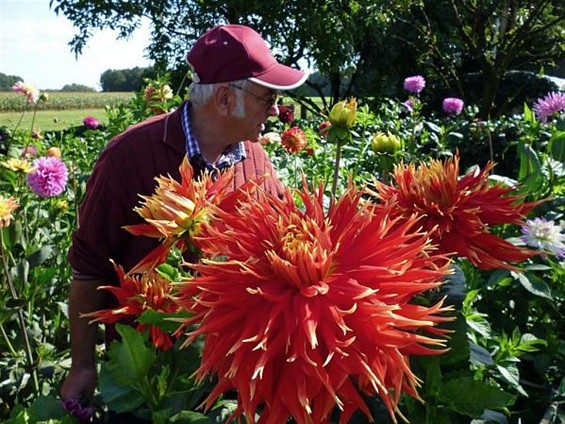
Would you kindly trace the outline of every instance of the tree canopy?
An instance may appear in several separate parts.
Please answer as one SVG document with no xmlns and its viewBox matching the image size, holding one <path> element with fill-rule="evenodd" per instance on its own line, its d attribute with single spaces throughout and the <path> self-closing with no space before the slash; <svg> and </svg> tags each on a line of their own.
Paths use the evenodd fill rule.
<svg viewBox="0 0 565 424">
<path fill-rule="evenodd" d="M 0 73 L 0 91 L 11 91 L 14 84 L 19 81 L 23 81 L 23 78 L 19 77 L 20 76 L 9 75 L 2 73 Z"/>
<path fill-rule="evenodd" d="M 438 86 L 464 97 L 471 90 L 479 91 L 481 114 L 486 118 L 497 104 L 497 93 L 508 70 L 527 70 L 538 72 L 565 56 L 565 7 L 562 0 L 374 0 L 330 0 L 322 2 L 313 0 L 139 0 L 135 2 L 51 0 L 51 7 L 72 21 L 78 32 L 69 43 L 75 54 L 80 54 L 90 37 L 94 28 L 118 30 L 120 37 L 126 38 L 140 26 L 144 17 L 151 22 L 152 34 L 147 50 L 148 57 L 154 61 L 157 72 L 186 68 L 185 55 L 199 35 L 214 25 L 225 23 L 247 24 L 257 30 L 269 43 L 280 61 L 289 65 L 301 65 L 317 71 L 325 78 L 306 82 L 321 94 L 323 89 L 318 82 L 323 81 L 330 85 L 329 104 L 350 95 L 367 95 L 373 97 L 395 94 L 403 78 L 418 72 Z M 480 74 L 480 87 L 465 83 L 467 74 Z"/>
</svg>

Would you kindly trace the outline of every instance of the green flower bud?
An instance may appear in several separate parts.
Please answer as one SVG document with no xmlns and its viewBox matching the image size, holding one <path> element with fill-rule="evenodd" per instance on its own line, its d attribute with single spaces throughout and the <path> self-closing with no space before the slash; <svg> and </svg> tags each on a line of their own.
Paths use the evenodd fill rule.
<svg viewBox="0 0 565 424">
<path fill-rule="evenodd" d="M 402 148 L 402 141 L 398 137 L 394 135 L 389 132 L 386 135 L 382 132 L 377 132 L 373 137 L 371 141 L 371 147 L 375 153 L 381 153 L 392 154 L 396 152 Z"/>
<path fill-rule="evenodd" d="M 337 103 L 333 106 L 330 112 L 329 116 L 329 120 L 333 128 L 339 127 L 348 129 L 352 127 L 355 122 L 357 105 L 356 99 L 352 98 L 348 101 L 344 100 Z"/>
</svg>

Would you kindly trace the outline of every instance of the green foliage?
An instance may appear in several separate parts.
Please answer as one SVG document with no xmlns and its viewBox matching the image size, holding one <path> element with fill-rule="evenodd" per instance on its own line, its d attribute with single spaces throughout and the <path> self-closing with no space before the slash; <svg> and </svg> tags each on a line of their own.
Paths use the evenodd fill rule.
<svg viewBox="0 0 565 424">
<path fill-rule="evenodd" d="M 154 423 L 167 423 L 169 418 L 195 407 L 206 388 L 197 386 L 191 377 L 199 362 L 199 349 L 194 345 L 184 348 L 181 355 L 178 344 L 173 351 L 157 353 L 156 349 L 149 343 L 147 334 L 143 334 L 130 327 L 119 325 L 117 329 L 122 338 L 120 342 L 114 342 L 110 347 L 108 354 L 109 359 L 103 364 L 100 374 L 100 387 L 105 403 L 115 412 L 131 412 Z M 182 415 L 182 419 L 203 419 L 203 415 L 194 412 L 190 415 Z"/>
<path fill-rule="evenodd" d="M 80 84 L 76 84 L 72 83 L 74 84 L 66 84 L 62 87 L 60 91 L 63 92 L 79 92 L 77 93 L 86 92 L 96 92 L 95 88 L 90 87 Z M 120 90 L 123 91 L 128 91 L 126 90 Z"/>
<path fill-rule="evenodd" d="M 516 266 L 518 270 L 480 270 L 462 258 L 454 261 L 453 272 L 442 287 L 417 300 L 428 304 L 446 296 L 446 303 L 453 306 L 455 320 L 444 325 L 449 332 L 448 352 L 438 356 L 412 356 L 410 367 L 421 380 L 419 393 L 425 404 L 406 396 L 400 401 L 399 410 L 413 423 L 453 424 L 479 422 L 538 424 L 544 417 L 552 424 L 562 422 L 565 393 L 565 322 L 562 311 L 565 300 L 565 269 L 562 258 L 544 253 Z M 0 196 L 13 196 L 20 205 L 12 221 L 1 229 L 3 270 L 0 279 L 0 419 L 13 423 L 41 422 L 72 423 L 77 421 L 64 411 L 56 397 L 69 360 L 66 308 L 67 289 L 70 272 L 65 256 L 87 180 L 95 161 L 108 139 L 129 125 L 180 104 L 182 97 L 178 94 L 158 102 L 148 102 L 142 90 L 126 103 L 107 107 L 109 126 L 93 130 L 70 128 L 64 131 L 44 133 L 41 139 L 34 138 L 23 128 L 2 128 L 1 163 L 10 158 L 22 158 L 22 148 L 34 143 L 40 157 L 51 147 L 59 147 L 71 173 L 66 191 L 59 198 L 40 198 L 26 186 L 24 173 L 0 164 Z M 303 173 L 308 184 L 322 183 L 329 198 L 337 150 L 341 147 L 336 191 L 343 192 L 349 180 L 358 185 L 369 184 L 375 179 L 387 182 L 394 164 L 446 157 L 460 151 L 463 171 L 495 159 L 497 163 L 491 179 L 514 187 L 531 200 L 547 198 L 528 218 L 542 217 L 559 222 L 565 220 L 565 177 L 561 120 L 539 123 L 527 105 L 521 115 L 479 120 L 476 107 L 469 104 L 461 115 L 447 117 L 426 113 L 421 103 L 410 112 L 397 100 L 362 99 L 346 143 L 333 143 L 318 131 L 325 115 L 303 116 L 289 123 L 271 118 L 266 130 L 282 133 L 294 125 L 304 130 L 309 144 L 301 152 L 292 155 L 279 143 L 266 146 L 282 180 L 290 186 L 301 187 Z M 197 384 L 193 376 L 199 364 L 201 340 L 183 348 L 179 339 L 171 351 L 158 351 L 148 342 L 148 335 L 120 325 L 121 342 L 114 342 L 103 354 L 97 395 L 103 411 L 127 411 L 157 423 L 224 423 L 237 407 L 236 399 L 224 398 L 205 414 L 196 408 L 213 386 L 213 380 Z M 379 131 L 402 139 L 402 148 L 385 158 L 371 149 L 371 138 Z M 173 318 L 186 319 L 186 313 L 173 317 L 149 310 L 139 317 L 139 323 L 156 325 L 169 333 L 177 327 Z M 524 245 L 518 226 L 506 225 L 491 230 L 516 244 Z M 171 280 L 179 279 L 178 257 L 159 268 L 160 275 Z M 386 422 L 379 399 L 366 399 L 376 422 Z M 167 84 L 166 78 L 144 82 L 162 88 Z M 365 423 L 367 418 L 355 416 L 351 423 Z"/>
<path fill-rule="evenodd" d="M 66 252 L 70 244 L 71 234 L 76 225 L 76 213 L 83 195 L 86 178 L 91 171 L 93 163 L 106 141 L 98 131 L 84 132 L 80 135 L 71 130 L 64 133 L 45 133 L 42 139 L 33 138 L 26 130 L 17 129 L 3 131 L 3 150 L 0 156 L 0 196 L 15 198 L 20 206 L 13 212 L 14 220 L 9 226 L 1 228 L 2 272 L 0 282 L 0 419 L 6 418 L 15 404 L 25 408 L 13 409 L 11 416 L 17 422 L 37 422 L 36 417 L 53 410 L 45 396 L 55 396 L 58 384 L 65 372 L 64 362 L 68 357 L 68 338 L 66 308 L 67 289 L 70 276 L 70 267 L 66 260 Z M 26 182 L 25 172 L 21 169 L 12 169 L 6 165 L 8 160 L 21 159 L 31 165 L 33 158 L 45 155 L 50 146 L 59 148 L 70 173 L 65 192 L 58 197 L 43 198 L 32 192 Z M 30 153 L 22 156 L 22 148 L 32 145 L 37 149 L 37 154 Z"/>
<path fill-rule="evenodd" d="M 142 87 L 145 79 L 150 78 L 155 78 L 155 73 L 151 68 L 147 68 L 133 67 L 135 68 L 116 70 L 110 69 L 103 72 L 100 78 L 100 84 L 103 92 L 138 92 Z"/>
<path fill-rule="evenodd" d="M 138 28 L 142 17 L 151 20 L 153 32 L 147 55 L 155 61 L 155 70 L 162 73 L 167 71 L 182 75 L 178 81 L 187 73 L 185 54 L 197 38 L 206 30 L 218 24 L 228 22 L 250 25 L 262 34 L 284 63 L 292 65 L 306 63 L 321 75 L 306 84 L 322 99 L 324 111 L 340 99 L 350 96 L 382 98 L 401 94 L 401 75 L 427 74 L 442 96 L 456 95 L 477 103 L 482 120 L 511 109 L 504 109 L 528 98 L 532 84 L 523 77 L 515 78 L 515 71 L 528 71 L 536 73 L 553 65 L 563 58 L 564 25 L 562 0 L 522 0 L 510 2 L 463 0 L 417 0 L 376 2 L 369 0 L 343 1 L 281 1 L 277 0 L 245 2 L 230 0 L 220 2 L 180 1 L 97 2 L 89 3 L 66 0 L 52 0 L 51 5 L 56 13 L 66 15 L 78 30 L 70 43 L 75 53 L 80 53 L 87 44 L 95 28 L 114 28 L 125 38 Z M 120 78 L 121 71 L 106 71 L 112 73 L 121 86 L 129 82 Z M 477 84 L 465 83 L 463 75 L 476 75 Z"/>
<path fill-rule="evenodd" d="M 11 76 L 0 72 L 0 92 L 7 91 L 11 91 L 14 84 L 19 81 L 23 81 L 23 78 L 22 78 L 18 76 Z"/>
</svg>

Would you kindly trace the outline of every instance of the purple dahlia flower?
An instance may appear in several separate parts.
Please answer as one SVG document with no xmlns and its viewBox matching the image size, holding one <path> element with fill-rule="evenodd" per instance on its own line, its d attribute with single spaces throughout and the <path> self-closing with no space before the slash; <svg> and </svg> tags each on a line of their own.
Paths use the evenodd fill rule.
<svg viewBox="0 0 565 424">
<path fill-rule="evenodd" d="M 445 98 L 442 105 L 443 107 L 443 111 L 448 114 L 454 115 L 458 115 L 462 112 L 464 105 L 464 101 L 458 98 L 450 97 L 449 98 Z"/>
<path fill-rule="evenodd" d="M 424 77 L 420 75 L 415 76 L 407 77 L 404 81 L 404 85 L 403 85 L 405 90 L 411 93 L 415 93 L 416 94 L 421 92 L 425 86 L 426 83 Z"/>
<path fill-rule="evenodd" d="M 540 121 L 545 122 L 555 114 L 559 112 L 565 111 L 565 93 L 551 92 L 546 96 L 542 98 L 537 99 L 533 106 L 533 109 L 537 117 Z"/>
<path fill-rule="evenodd" d="M 33 192 L 43 197 L 53 197 L 57 196 L 63 192 L 66 186 L 68 177 L 68 171 L 66 165 L 57 157 L 52 156 L 48 157 L 39 157 L 34 163 L 35 170 L 27 174 L 27 182 Z"/>
<path fill-rule="evenodd" d="M 92 116 L 88 116 L 83 119 L 83 123 L 88 129 L 92 129 L 94 130 L 98 128 L 100 124 L 98 120 L 94 117 Z"/>
</svg>

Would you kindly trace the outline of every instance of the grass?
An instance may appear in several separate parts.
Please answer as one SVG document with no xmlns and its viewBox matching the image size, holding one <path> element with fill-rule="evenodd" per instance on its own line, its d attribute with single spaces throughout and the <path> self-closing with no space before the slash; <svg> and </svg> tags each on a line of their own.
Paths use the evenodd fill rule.
<svg viewBox="0 0 565 424">
<path fill-rule="evenodd" d="M 102 123 L 108 123 L 104 108 L 97 108 L 93 109 L 56 110 L 37 111 L 34 119 L 33 112 L 27 111 L 22 116 L 22 112 L 0 112 L 0 126 L 5 126 L 13 131 L 21 118 L 22 119 L 18 129 L 27 129 L 31 130 L 33 120 L 33 128 L 38 129 L 43 132 L 56 130 L 62 130 L 70 127 L 83 125 L 83 119 L 87 116 L 92 116 L 98 119 Z"/>
<path fill-rule="evenodd" d="M 103 124 L 108 123 L 104 109 L 105 106 L 116 106 L 127 103 L 136 96 L 133 92 L 110 92 L 106 93 L 92 92 L 70 92 L 45 92 L 46 100 L 41 100 L 35 105 L 28 103 L 25 97 L 21 93 L 9 92 L 0 92 L 0 125 L 12 130 L 17 127 L 25 130 L 38 129 L 43 132 L 61 130 L 71 127 L 83 125 L 83 119 L 87 116 L 94 116 Z M 34 109 L 37 109 L 34 116 Z"/>
</svg>

